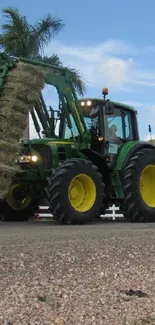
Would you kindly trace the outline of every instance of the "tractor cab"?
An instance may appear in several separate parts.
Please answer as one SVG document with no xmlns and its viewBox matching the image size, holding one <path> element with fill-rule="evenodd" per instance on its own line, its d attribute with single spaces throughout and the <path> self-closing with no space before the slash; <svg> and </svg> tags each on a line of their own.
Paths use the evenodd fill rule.
<svg viewBox="0 0 155 325">
<path fill-rule="evenodd" d="M 137 122 L 137 111 L 133 107 L 117 102 L 113 102 L 105 98 L 108 93 L 108 89 L 104 88 L 102 92 L 104 99 L 96 99 L 92 98 L 80 99 L 79 101 L 86 125 L 91 135 L 91 144 L 90 146 L 92 150 L 97 152 L 101 155 L 105 157 L 107 162 L 109 166 L 113 165 L 124 143 L 131 141 L 139 141 L 139 138 Z M 79 138 L 78 130 L 74 121 L 71 116 L 72 127 L 75 139 Z M 70 129 L 66 125 L 65 130 L 64 137 L 69 139 L 72 137 Z"/>
</svg>

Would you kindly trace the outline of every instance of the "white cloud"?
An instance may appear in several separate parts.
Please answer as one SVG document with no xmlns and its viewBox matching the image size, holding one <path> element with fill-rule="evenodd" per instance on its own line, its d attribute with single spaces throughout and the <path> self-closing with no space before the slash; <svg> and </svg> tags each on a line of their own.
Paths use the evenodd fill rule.
<svg viewBox="0 0 155 325">
<path fill-rule="evenodd" d="M 125 100 L 124 103 L 137 109 L 140 108 L 146 108 L 146 104 L 145 104 L 141 102 L 129 100 Z"/>
<path fill-rule="evenodd" d="M 129 58 L 130 59 L 124 60 L 119 58 L 113 57 L 108 57 L 110 58 L 105 58 L 99 65 L 97 72 L 97 73 L 104 81 L 106 85 L 112 87 L 114 84 L 115 86 L 115 88 L 119 88 L 123 86 L 128 80 L 132 69 L 133 64 L 133 60 Z M 115 76 L 115 85 L 114 83 L 114 75 Z"/>
<path fill-rule="evenodd" d="M 108 40 L 102 43 L 90 45 L 69 45 L 54 41 L 46 49 L 46 54 L 50 56 L 53 52 L 58 54 L 64 65 L 76 68 L 81 71 L 88 82 L 88 86 L 96 88 L 103 87 L 104 85 L 111 88 L 111 89 L 118 90 L 122 89 L 126 91 L 135 91 L 135 84 L 138 87 L 151 87 L 155 86 L 155 71 L 149 70 L 144 66 L 144 62 L 141 64 L 141 58 L 147 55 L 154 52 L 155 48 L 150 46 L 143 48 L 137 48 L 127 43 L 120 40 Z"/>
<path fill-rule="evenodd" d="M 68 46 L 57 42 L 53 42 L 46 50 L 46 54 L 50 56 L 53 52 L 58 53 L 64 65 L 74 67 L 81 71 L 88 82 L 88 84 L 96 88 L 105 86 L 115 88 L 117 89 L 123 87 L 130 77 L 131 72 L 133 67 L 133 59 L 129 56 L 123 59 L 122 55 L 127 55 L 129 52 L 129 47 L 124 43 L 120 41 L 115 40 L 111 40 L 98 45 L 90 46 Z"/>
<path fill-rule="evenodd" d="M 146 141 L 151 140 L 150 135 L 146 135 L 148 136 L 145 136 L 144 141 Z M 152 134 L 152 139 L 155 139 L 155 134 Z"/>
<path fill-rule="evenodd" d="M 154 77 L 154 81 L 144 80 L 134 80 L 130 79 L 129 81 L 132 85 L 133 84 L 144 86 L 153 87 L 155 86 L 155 79 Z"/>
<path fill-rule="evenodd" d="M 53 53 L 53 50 L 61 55 L 74 56 L 74 58 L 78 57 L 79 58 L 85 59 L 89 61 L 95 61 L 100 59 L 104 56 L 108 54 L 109 55 L 117 55 L 121 56 L 124 55 L 128 55 L 130 52 L 130 55 L 134 55 L 138 53 L 136 49 L 130 44 L 127 44 L 127 43 L 120 40 L 114 40 L 116 39 L 112 40 L 109 40 L 102 43 L 82 46 L 77 44 L 76 46 L 68 45 L 61 43 L 57 41 L 54 41 L 47 47 L 46 52 L 50 54 L 51 54 L 51 49 Z"/>
<path fill-rule="evenodd" d="M 146 89 L 151 91 L 155 85 L 155 70 L 153 66 L 151 70 L 150 56 L 155 52 L 155 47 L 151 46 L 148 46 L 144 48 L 136 48 L 131 44 L 118 40 L 108 40 L 102 43 L 90 45 L 79 45 L 65 44 L 55 41 L 50 44 L 46 49 L 45 54 L 49 56 L 56 52 L 65 66 L 69 66 L 77 69 L 81 72 L 88 83 L 88 88 L 94 89 L 94 93 L 97 92 L 105 86 L 109 87 L 110 91 L 120 91 L 127 99 L 123 102 L 138 109 L 139 112 L 138 119 L 142 136 L 144 138 L 148 128 L 148 124 L 152 124 L 152 129 L 155 128 L 155 105 L 148 105 L 146 100 L 148 100 Z M 53 90 L 46 90 L 45 98 L 48 105 L 50 104 L 56 107 L 55 96 Z M 139 91 L 138 98 L 140 93 L 146 94 L 143 98 L 145 98 L 145 102 L 140 102 L 143 100 L 135 98 L 136 91 Z M 128 96 L 134 94 L 134 100 L 132 100 L 132 96 Z"/>
<path fill-rule="evenodd" d="M 151 125 L 152 129 L 153 128 L 155 127 L 155 104 L 150 106 L 148 106 L 150 105 L 146 106 L 145 111 L 143 116 L 145 119 L 146 122 L 147 120 L 147 123 Z"/>
<path fill-rule="evenodd" d="M 139 128 L 141 138 L 145 140 L 143 141 L 147 141 L 149 138 L 150 140 L 150 134 L 148 128 L 149 125 L 151 125 L 152 133 L 152 138 L 155 138 L 155 104 L 150 105 L 144 104 L 142 105 L 144 106 L 135 105 L 136 108 L 137 106 L 138 113 L 138 117 L 137 115 Z"/>
</svg>

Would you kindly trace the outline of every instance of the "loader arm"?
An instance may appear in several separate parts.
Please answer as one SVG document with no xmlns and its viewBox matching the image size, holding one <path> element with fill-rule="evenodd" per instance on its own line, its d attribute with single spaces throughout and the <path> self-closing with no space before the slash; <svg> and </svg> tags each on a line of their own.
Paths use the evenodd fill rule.
<svg viewBox="0 0 155 325">
<path fill-rule="evenodd" d="M 54 130 L 52 126 L 48 112 L 41 93 L 40 92 L 40 97 L 38 101 L 37 100 L 34 107 L 30 112 L 34 125 L 39 137 L 41 137 L 40 134 L 41 129 L 39 124 L 38 119 L 40 123 L 44 133 L 47 137 L 53 137 L 54 135 Z M 14 68 L 16 66 L 16 62 L 18 62 L 21 60 L 16 58 L 10 57 L 4 53 L 0 53 L 0 96 L 1 94 L 1 93 L 5 87 L 5 81 L 8 73 L 10 69 Z"/>
<path fill-rule="evenodd" d="M 89 132 L 87 128 L 75 90 L 72 80 L 72 74 L 67 68 L 59 67 L 41 62 L 20 57 L 21 58 L 11 57 L 4 53 L 0 53 L 0 69 L 2 73 L 0 81 L 0 93 L 4 86 L 5 82 L 5 78 L 10 68 L 15 67 L 17 62 L 22 62 L 27 64 L 39 66 L 43 68 L 47 69 L 47 73 L 45 77 L 45 83 L 54 86 L 57 90 L 59 98 L 62 104 L 62 111 L 63 111 L 69 127 L 72 133 L 72 125 L 71 121 L 70 116 L 72 116 L 74 120 L 79 133 L 81 144 L 85 139 L 89 139 Z M 50 138 L 55 136 L 52 122 L 49 116 L 42 94 L 40 94 L 40 97 L 34 106 L 33 110 L 30 112 L 33 120 L 36 131 L 40 138 L 40 127 L 37 118 L 38 118 L 41 125 L 44 133 L 47 138 Z"/>
<path fill-rule="evenodd" d="M 57 90 L 60 100 L 62 103 L 62 110 L 64 110 L 65 115 L 68 125 L 72 132 L 72 126 L 70 118 L 70 115 L 72 115 L 79 133 L 80 139 L 82 143 L 86 138 L 90 137 L 89 136 L 89 132 L 86 125 L 83 115 L 72 81 L 72 73 L 66 68 L 61 67 L 57 67 L 53 65 L 43 63 L 38 61 L 26 59 L 24 58 L 20 58 L 16 60 L 19 60 L 21 62 L 34 65 L 40 66 L 44 68 L 48 68 L 48 70 L 45 81 L 48 84 L 54 86 Z M 43 101 L 43 97 L 41 99 L 43 106 L 44 114 L 46 122 L 50 124 L 47 118 L 47 116 L 45 108 L 46 107 Z M 35 107 L 36 112 L 37 111 L 37 107 Z M 45 130 L 45 126 L 44 124 L 44 128 Z M 47 132 L 44 133 L 47 134 Z"/>
</svg>

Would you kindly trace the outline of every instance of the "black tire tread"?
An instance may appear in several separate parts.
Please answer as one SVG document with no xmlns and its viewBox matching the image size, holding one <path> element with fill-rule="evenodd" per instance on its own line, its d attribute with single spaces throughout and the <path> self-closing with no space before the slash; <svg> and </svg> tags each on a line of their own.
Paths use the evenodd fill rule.
<svg viewBox="0 0 155 325">
<path fill-rule="evenodd" d="M 59 165 L 55 170 L 54 169 L 50 178 L 49 176 L 47 180 L 48 184 L 45 190 L 46 196 L 49 203 L 51 212 L 56 220 L 61 224 L 74 223 L 80 223 L 80 222 L 73 220 L 73 221 L 68 219 L 68 215 L 66 217 L 64 211 L 62 211 L 61 200 L 59 189 L 63 178 L 67 175 L 66 174 L 70 168 L 76 168 L 76 165 L 83 164 L 85 164 L 90 165 L 93 170 L 96 171 L 97 175 L 101 181 L 102 187 L 101 185 L 102 196 L 104 199 L 104 185 L 102 181 L 102 175 L 98 172 L 98 168 L 91 163 L 91 161 L 81 159 L 77 158 L 72 158 L 74 159 L 68 159 L 61 163 Z M 97 208 L 95 212 L 97 215 Z"/>
<path fill-rule="evenodd" d="M 144 148 L 140 148 L 133 156 L 124 170 L 124 191 L 125 197 L 124 201 L 125 211 L 127 214 L 128 219 L 133 222 L 139 222 L 152 221 L 143 211 L 137 204 L 137 202 L 132 192 L 132 183 L 134 182 L 134 178 L 133 176 L 135 172 L 136 168 L 138 168 L 138 164 L 149 155 L 152 155 L 154 150 L 152 149 Z M 155 157 L 155 153 L 154 151 L 154 155 Z"/>
<path fill-rule="evenodd" d="M 3 201 L 2 206 L 2 220 L 5 221 L 19 221 L 23 222 L 24 221 L 28 221 L 30 216 L 33 216 L 38 209 L 39 204 L 39 200 L 33 199 L 30 205 L 25 209 L 20 211 L 13 210 L 8 204 L 6 200 Z"/>
</svg>

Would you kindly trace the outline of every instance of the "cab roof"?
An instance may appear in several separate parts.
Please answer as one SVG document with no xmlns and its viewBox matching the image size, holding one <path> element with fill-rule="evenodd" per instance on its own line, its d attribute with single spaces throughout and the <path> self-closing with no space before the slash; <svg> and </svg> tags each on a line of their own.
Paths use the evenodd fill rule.
<svg viewBox="0 0 155 325">
<path fill-rule="evenodd" d="M 134 107 L 128 105 L 123 103 L 118 102 L 114 102 L 113 101 L 114 105 L 122 107 L 122 108 L 130 110 L 136 112 L 136 108 L 135 110 Z M 79 99 L 80 103 L 82 101 L 89 101 L 87 100 L 94 102 L 92 101 L 104 102 L 104 99 L 100 98 L 83 98 Z"/>
</svg>

